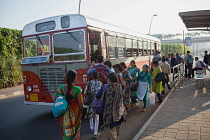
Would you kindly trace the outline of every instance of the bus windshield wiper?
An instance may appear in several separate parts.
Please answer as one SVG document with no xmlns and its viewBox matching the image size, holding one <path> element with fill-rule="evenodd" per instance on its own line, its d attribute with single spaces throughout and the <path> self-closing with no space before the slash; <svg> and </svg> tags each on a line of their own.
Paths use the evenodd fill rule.
<svg viewBox="0 0 210 140">
<path fill-rule="evenodd" d="M 81 45 L 81 44 L 75 37 L 71 32 L 66 31 L 73 39 Z"/>
<path fill-rule="evenodd" d="M 44 48 L 43 43 L 42 44 L 41 40 L 39 36 L 36 36 L 36 37 L 40 43 L 43 48 Z"/>
</svg>

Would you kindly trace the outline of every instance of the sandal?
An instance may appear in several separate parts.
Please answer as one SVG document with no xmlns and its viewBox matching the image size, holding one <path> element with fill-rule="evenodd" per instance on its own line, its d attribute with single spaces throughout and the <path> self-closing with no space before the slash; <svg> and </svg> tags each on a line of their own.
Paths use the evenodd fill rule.
<svg viewBox="0 0 210 140">
<path fill-rule="evenodd" d="M 97 135 L 94 135 L 94 138 L 97 139 L 99 138 L 100 134 L 99 132 Z"/>
<path fill-rule="evenodd" d="M 147 111 L 146 108 L 143 108 L 141 112 L 146 112 Z"/>
</svg>

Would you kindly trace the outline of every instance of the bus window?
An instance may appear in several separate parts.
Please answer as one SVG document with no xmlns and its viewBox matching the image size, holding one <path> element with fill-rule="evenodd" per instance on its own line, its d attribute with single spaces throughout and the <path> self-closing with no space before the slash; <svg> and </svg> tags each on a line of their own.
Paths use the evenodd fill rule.
<svg viewBox="0 0 210 140">
<path fill-rule="evenodd" d="M 154 55 L 155 50 L 154 52 L 155 46 L 154 42 L 152 42 L 151 45 L 151 55 Z"/>
<path fill-rule="evenodd" d="M 61 26 L 62 28 L 66 28 L 70 27 L 70 20 L 69 16 L 65 16 L 61 18 Z"/>
<path fill-rule="evenodd" d="M 49 36 L 47 35 L 42 35 L 44 36 L 40 36 L 25 38 L 24 43 L 24 57 L 31 57 L 43 55 L 49 55 Z"/>
<path fill-rule="evenodd" d="M 116 58 L 116 37 L 114 36 L 108 36 L 108 42 L 109 46 L 108 44 L 109 48 L 109 56 L 112 60 L 112 58 Z"/>
<path fill-rule="evenodd" d="M 148 55 L 151 55 L 151 42 L 148 42 Z"/>
<path fill-rule="evenodd" d="M 107 46 L 106 41 L 105 32 L 104 32 L 102 33 L 101 34 L 102 49 L 102 54 L 106 60 L 107 59 L 108 59 L 107 51 L 107 47 L 105 46 Z"/>
<path fill-rule="evenodd" d="M 42 32 L 46 31 L 53 30 L 55 29 L 56 25 L 55 21 L 47 21 L 49 22 L 45 22 L 37 24 L 36 25 L 36 31 L 38 32 Z"/>
<path fill-rule="evenodd" d="M 132 57 L 132 48 L 131 39 L 126 39 L 126 57 Z"/>
<path fill-rule="evenodd" d="M 85 58 L 85 50 L 84 37 L 84 33 L 81 29 L 80 31 L 75 31 L 62 33 L 54 34 L 53 37 L 54 55 L 54 60 L 57 61 L 67 61 L 84 60 Z"/>
<path fill-rule="evenodd" d="M 139 55 L 137 43 L 137 40 L 133 40 L 133 53 L 134 57 L 140 56 Z"/>
<path fill-rule="evenodd" d="M 145 56 L 149 53 L 147 52 L 148 50 L 147 42 L 145 40 L 143 43 L 144 51 L 144 56 Z"/>
<path fill-rule="evenodd" d="M 142 41 L 139 40 L 138 43 L 139 52 L 139 56 L 142 56 L 143 54 L 143 48 Z"/>
<path fill-rule="evenodd" d="M 124 58 L 125 56 L 125 43 L 124 38 L 120 37 L 117 38 L 118 52 L 118 58 Z"/>
</svg>

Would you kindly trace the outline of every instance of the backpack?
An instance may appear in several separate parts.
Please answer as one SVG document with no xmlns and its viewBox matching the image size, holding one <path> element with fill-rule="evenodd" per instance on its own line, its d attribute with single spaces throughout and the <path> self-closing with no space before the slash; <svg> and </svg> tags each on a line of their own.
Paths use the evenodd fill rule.
<svg viewBox="0 0 210 140">
<path fill-rule="evenodd" d="M 202 68 L 206 68 L 207 66 L 203 61 L 199 61 L 201 65 Z"/>
<path fill-rule="evenodd" d="M 166 76 L 164 72 L 159 72 L 161 73 L 158 73 L 155 79 L 158 84 L 159 82 L 167 80 Z"/>
<path fill-rule="evenodd" d="M 87 89 L 85 93 L 86 94 L 84 102 L 84 105 L 92 105 L 90 104 L 94 101 L 97 91 L 98 93 L 98 89 L 99 91 L 102 85 L 101 81 L 95 81 L 97 82 L 91 81 L 90 80 L 87 84 Z"/>
<path fill-rule="evenodd" d="M 98 73 L 99 75 L 99 81 L 100 81 L 104 84 L 102 85 L 106 84 L 106 78 L 105 69 L 108 67 L 105 65 L 101 68 L 97 67 L 99 66 L 94 66 L 94 67 Z"/>
<path fill-rule="evenodd" d="M 188 54 L 187 64 L 192 64 L 193 63 L 193 59 L 192 55 L 190 55 Z"/>
<path fill-rule="evenodd" d="M 103 88 L 103 89 L 102 93 L 99 94 L 102 94 L 100 98 L 100 99 L 95 98 L 92 104 L 92 108 L 95 113 L 99 115 L 103 115 L 104 109 L 105 103 L 104 105 L 104 100 L 106 93 L 107 87 L 108 89 L 108 84 L 105 84 Z"/>
</svg>

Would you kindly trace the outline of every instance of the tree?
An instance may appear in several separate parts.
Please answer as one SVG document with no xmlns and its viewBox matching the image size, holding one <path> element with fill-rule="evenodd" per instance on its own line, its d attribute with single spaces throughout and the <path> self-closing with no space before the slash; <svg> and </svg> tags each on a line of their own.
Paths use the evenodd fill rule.
<svg viewBox="0 0 210 140">
<path fill-rule="evenodd" d="M 22 44 L 21 31 L 17 30 L 13 30 L 5 28 L 0 28 L 0 70 L 0 88 L 3 88 L 16 85 L 17 84 L 22 82 L 22 74 L 21 69 L 20 62 L 22 58 Z"/>
<path fill-rule="evenodd" d="M 180 55 L 184 54 L 184 46 L 180 44 L 168 44 L 162 43 L 161 46 L 161 51 L 162 55 L 165 55 L 173 53 L 174 54 L 179 53 Z M 185 46 L 185 51 L 189 51 L 188 50 L 192 52 L 192 49 L 189 47 Z"/>
</svg>

